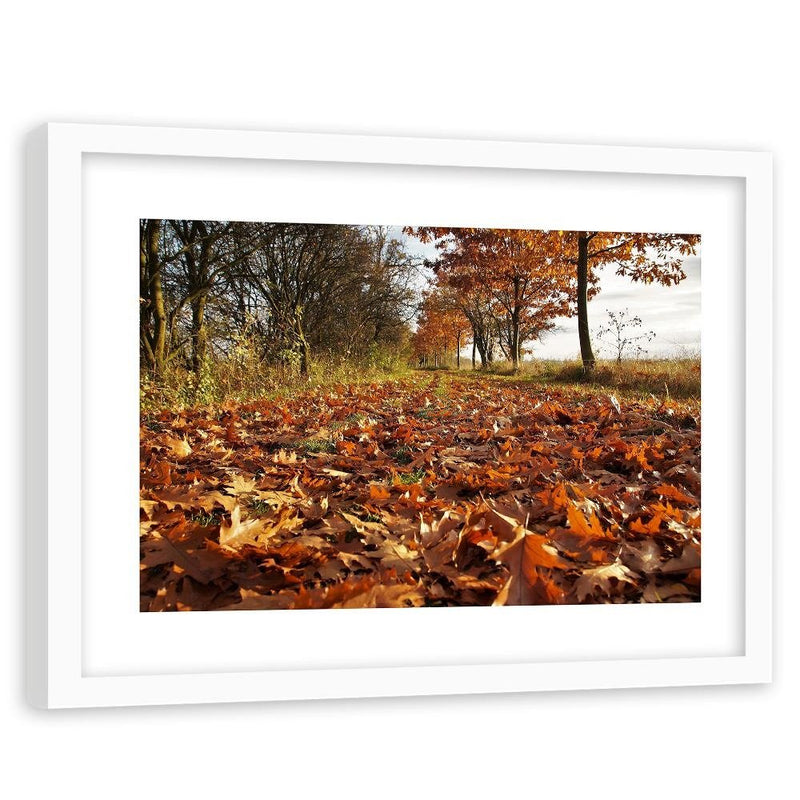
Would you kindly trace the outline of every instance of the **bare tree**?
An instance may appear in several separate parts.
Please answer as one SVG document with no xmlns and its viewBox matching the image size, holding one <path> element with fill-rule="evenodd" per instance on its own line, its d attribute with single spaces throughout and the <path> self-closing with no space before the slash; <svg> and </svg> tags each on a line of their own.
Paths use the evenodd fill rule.
<svg viewBox="0 0 800 800">
<path fill-rule="evenodd" d="M 607 310 L 606 311 L 609 318 L 608 322 L 597 330 L 596 338 L 604 341 L 615 350 L 617 363 L 621 362 L 626 353 L 639 357 L 647 352 L 641 344 L 643 342 L 650 342 L 657 335 L 652 330 L 639 332 L 643 324 L 640 316 L 631 316 L 628 309 L 617 312 Z"/>
</svg>

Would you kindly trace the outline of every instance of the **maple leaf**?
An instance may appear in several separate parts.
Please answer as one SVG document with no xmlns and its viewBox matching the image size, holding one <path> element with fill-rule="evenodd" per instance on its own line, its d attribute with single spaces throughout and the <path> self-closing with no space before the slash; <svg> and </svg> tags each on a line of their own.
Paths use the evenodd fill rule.
<svg viewBox="0 0 800 800">
<path fill-rule="evenodd" d="M 387 538 L 378 548 L 375 552 L 375 556 L 380 559 L 381 567 L 385 569 L 394 569 L 400 577 L 406 572 L 411 572 L 416 569 L 415 560 L 419 560 L 419 554 L 411 550 L 402 543 L 395 543 Z"/>
<path fill-rule="evenodd" d="M 666 584 L 660 584 L 653 580 L 651 580 L 644 589 L 642 596 L 642 602 L 664 602 L 677 597 L 683 599 L 691 596 L 691 591 L 684 585 L 680 583 Z"/>
<path fill-rule="evenodd" d="M 369 485 L 370 499 L 375 500 L 386 500 L 391 499 L 392 493 L 388 487 L 378 484 L 372 483 Z"/>
<path fill-rule="evenodd" d="M 246 589 L 242 589 L 240 602 L 223 607 L 221 610 L 266 610 L 287 609 L 291 608 L 295 601 L 296 596 L 294 592 L 281 592 L 273 594 L 265 594 L 255 591 Z"/>
<path fill-rule="evenodd" d="M 701 559 L 700 558 L 699 545 L 689 542 L 683 549 L 681 556 L 669 559 L 661 565 L 661 573 L 681 572 L 694 570 L 700 566 Z"/>
<path fill-rule="evenodd" d="M 676 487 L 669 484 L 662 483 L 654 487 L 652 491 L 665 497 L 676 501 L 682 503 L 690 504 L 694 502 L 689 496 Z"/>
<path fill-rule="evenodd" d="M 219 506 L 230 514 L 236 506 L 236 499 L 215 490 L 198 496 L 196 503 L 198 507 L 207 512 L 211 512 L 215 507 Z"/>
<path fill-rule="evenodd" d="M 629 524 L 629 530 L 642 534 L 653 534 L 658 532 L 663 520 L 660 515 L 656 514 L 651 519 L 646 525 L 639 519 L 632 520 Z"/>
<path fill-rule="evenodd" d="M 330 587 L 312 590 L 302 590 L 298 595 L 293 607 L 298 608 L 355 608 L 400 607 L 406 605 L 418 605 L 422 603 L 422 596 L 416 587 L 406 584 L 397 584 L 386 586 L 379 585 L 374 577 L 357 579 L 349 579 Z"/>
<path fill-rule="evenodd" d="M 637 572 L 648 574 L 661 570 L 661 548 L 651 537 L 642 541 L 639 545 L 626 544 L 622 549 L 620 555 L 620 560 Z"/>
</svg>

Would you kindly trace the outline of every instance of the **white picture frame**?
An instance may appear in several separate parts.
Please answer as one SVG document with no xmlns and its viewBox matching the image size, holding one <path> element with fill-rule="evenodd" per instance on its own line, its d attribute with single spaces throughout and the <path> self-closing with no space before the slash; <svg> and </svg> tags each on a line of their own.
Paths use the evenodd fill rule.
<svg viewBox="0 0 800 800">
<path fill-rule="evenodd" d="M 772 466 L 772 162 L 767 153 L 49 123 L 31 134 L 28 152 L 27 363 L 27 567 L 28 693 L 31 704 L 51 708 L 560 690 L 769 682 L 771 678 L 771 508 Z M 671 226 L 710 214 L 703 244 L 703 303 L 709 286 L 731 286 L 708 309 L 744 340 L 709 338 L 713 359 L 703 343 L 703 408 L 714 412 L 704 419 L 704 518 L 707 480 L 712 519 L 704 521 L 704 582 L 702 602 L 655 610 L 642 607 L 284 611 L 142 615 L 129 604 L 125 557 L 138 548 L 135 496 L 125 494 L 139 465 L 131 462 L 131 415 L 138 393 L 116 417 L 116 393 L 136 391 L 138 344 L 126 325 L 136 314 L 136 249 L 124 256 L 138 229 L 115 250 L 107 241 L 140 217 L 263 218 L 265 213 L 306 214 L 310 221 L 460 224 L 554 227 L 581 219 L 601 230 L 620 230 L 619 220 L 630 220 L 628 230 L 654 230 L 646 208 Z M 531 175 L 548 188 L 523 214 L 511 201 Z M 515 650 L 514 631 L 526 642 L 547 636 L 551 650 Z M 99 295 L 96 271 L 100 247 L 114 266 L 107 265 Z M 403 642 L 402 649 L 369 650 L 383 635 Z M 263 649 L 264 637 L 280 642 L 288 661 Z M 421 214 L 424 218 L 352 218 L 354 214 Z M 105 336 L 122 347 L 123 358 L 112 358 L 104 348 Z M 446 205 L 435 220 L 436 189 L 440 176 Z M 650 647 L 640 639 L 653 626 L 665 634 Z M 583 185 L 609 200 L 582 204 Z M 707 449 L 733 432 L 735 450 Z M 486 631 L 486 649 L 468 641 L 472 631 Z M 731 244 L 714 252 L 714 230 Z M 711 200 L 688 202 L 706 185 Z M 712 643 L 714 630 L 731 631 L 727 639 Z M 183 657 L 169 655 L 170 642 L 179 642 Z M 359 185 L 378 193 L 365 204 Z M 101 445 L 108 451 L 100 469 L 95 454 Z M 464 198 L 463 186 L 479 186 L 474 197 Z M 706 586 L 706 559 L 717 579 Z"/>
</svg>

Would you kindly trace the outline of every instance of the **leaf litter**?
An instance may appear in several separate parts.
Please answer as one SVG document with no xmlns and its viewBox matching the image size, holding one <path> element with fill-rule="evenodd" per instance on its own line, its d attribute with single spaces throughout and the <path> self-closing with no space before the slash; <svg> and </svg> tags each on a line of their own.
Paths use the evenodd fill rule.
<svg viewBox="0 0 800 800">
<path fill-rule="evenodd" d="M 141 421 L 140 608 L 145 611 L 690 602 L 700 600 L 700 404 L 694 401 L 629 400 L 545 389 L 529 383 L 436 374 L 379 383 L 312 389 L 292 399 L 163 413 Z"/>
</svg>

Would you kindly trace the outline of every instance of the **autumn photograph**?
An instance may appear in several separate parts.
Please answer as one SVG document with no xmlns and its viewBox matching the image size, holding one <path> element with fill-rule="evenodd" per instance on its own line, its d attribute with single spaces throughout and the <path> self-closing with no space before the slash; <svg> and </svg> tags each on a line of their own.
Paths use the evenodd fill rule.
<svg viewBox="0 0 800 800">
<path fill-rule="evenodd" d="M 139 220 L 140 300 L 140 611 L 271 610 L 700 602 L 701 593 L 701 237 L 694 233 L 586 231 L 164 219 Z"/>
</svg>

